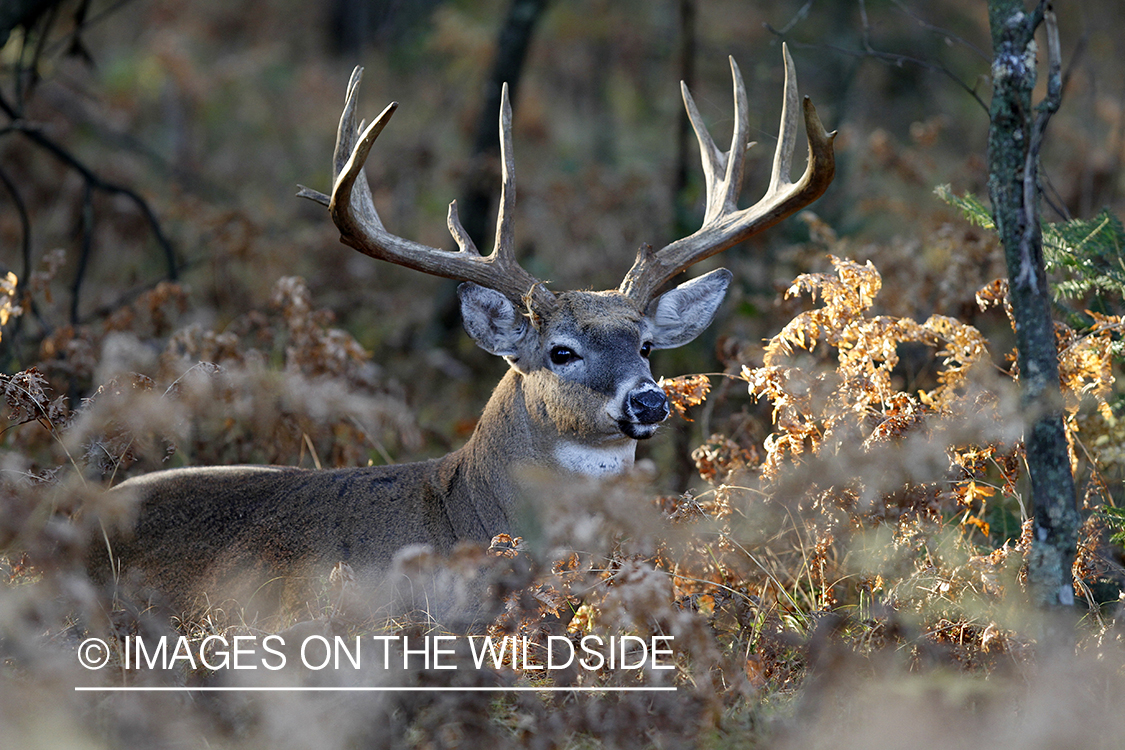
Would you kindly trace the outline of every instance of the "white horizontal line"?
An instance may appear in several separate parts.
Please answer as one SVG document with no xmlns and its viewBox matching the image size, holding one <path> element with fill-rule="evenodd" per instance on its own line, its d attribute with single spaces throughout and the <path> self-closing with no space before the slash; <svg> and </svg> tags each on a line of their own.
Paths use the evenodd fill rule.
<svg viewBox="0 0 1125 750">
<path fill-rule="evenodd" d="M 600 687 L 581 686 L 575 687 L 531 687 L 527 686 L 499 687 L 471 686 L 467 687 L 371 686 L 337 687 L 306 687 L 252 686 L 248 687 L 216 686 L 179 687 L 173 686 L 135 686 L 105 687 L 77 686 L 73 689 L 77 692 L 658 692 L 678 691 L 676 686 Z"/>
</svg>

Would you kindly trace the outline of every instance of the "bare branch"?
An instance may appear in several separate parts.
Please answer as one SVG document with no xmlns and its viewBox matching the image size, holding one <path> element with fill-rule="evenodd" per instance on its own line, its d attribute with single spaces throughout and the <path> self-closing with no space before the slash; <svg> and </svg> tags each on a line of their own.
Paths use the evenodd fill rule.
<svg viewBox="0 0 1125 750">
<path fill-rule="evenodd" d="M 1034 236 L 1040 231 L 1038 213 L 1039 186 L 1037 165 L 1047 125 L 1051 117 L 1060 108 L 1062 95 L 1061 50 L 1056 17 L 1049 5 L 1041 4 L 1047 40 L 1048 75 L 1046 96 L 1037 107 L 1038 113 L 1033 124 L 1023 172 L 1023 198 L 1025 218 L 1025 228 L 1020 242 L 1021 270 L 1014 283 L 1027 286 L 1036 292 L 1035 264 L 1031 258 L 1031 249 L 1035 241 Z"/>
<path fill-rule="evenodd" d="M 16 119 L 8 128 L 9 132 L 19 132 L 51 154 L 57 159 L 79 173 L 88 186 L 95 190 L 110 194 L 124 196 L 140 210 L 165 256 L 168 278 L 175 281 L 178 277 L 178 270 L 174 249 L 164 232 L 155 213 L 145 199 L 128 187 L 104 180 L 85 164 L 28 122 Z M 0 97 L 0 108 L 12 117 L 14 112 L 9 104 Z"/>
<path fill-rule="evenodd" d="M 866 19 L 866 8 L 861 3 L 863 49 L 849 49 L 836 45 L 823 43 L 813 44 L 797 42 L 787 38 L 787 32 L 791 24 L 782 29 L 778 29 L 767 23 L 763 26 L 781 41 L 790 44 L 797 49 L 813 49 L 828 50 L 835 53 L 859 59 L 870 58 L 889 65 L 899 66 L 909 64 L 943 75 L 971 96 L 985 112 L 989 112 L 989 106 L 977 92 L 976 87 L 970 85 L 945 66 L 935 62 L 903 54 L 886 52 L 874 48 L 870 40 L 869 29 Z M 977 50 L 972 45 L 965 43 L 970 49 Z M 956 37 L 946 35 L 951 39 Z"/>
<path fill-rule="evenodd" d="M 21 229 L 21 247 L 22 269 L 20 278 L 25 283 L 30 278 L 31 270 L 31 227 L 30 220 L 26 205 L 16 185 L 4 169 L 0 166 L 0 181 L 5 187 L 11 198 L 17 212 Z"/>
<path fill-rule="evenodd" d="M 905 15 L 912 19 L 921 27 L 949 41 L 960 45 L 973 52 L 982 60 L 989 64 L 990 60 L 988 53 L 962 37 L 944 28 L 935 25 L 927 21 L 899 0 L 892 0 L 893 4 Z"/>
</svg>

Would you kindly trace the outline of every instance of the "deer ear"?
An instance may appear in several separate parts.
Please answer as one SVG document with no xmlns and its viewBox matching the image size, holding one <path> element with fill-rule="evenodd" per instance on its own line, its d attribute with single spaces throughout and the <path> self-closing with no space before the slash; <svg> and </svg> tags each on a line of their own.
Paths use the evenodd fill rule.
<svg viewBox="0 0 1125 750">
<path fill-rule="evenodd" d="M 482 349 L 498 356 L 518 359 L 529 328 L 527 320 L 503 294 L 471 282 L 465 282 L 458 287 L 463 323 L 467 332 Z"/>
<path fill-rule="evenodd" d="M 693 340 L 710 325 L 718 308 L 722 302 L 732 277 L 731 272 L 725 269 L 717 269 L 680 285 L 662 295 L 651 303 L 646 312 L 646 317 L 653 329 L 653 347 L 659 349 L 665 349 L 679 347 Z"/>
</svg>

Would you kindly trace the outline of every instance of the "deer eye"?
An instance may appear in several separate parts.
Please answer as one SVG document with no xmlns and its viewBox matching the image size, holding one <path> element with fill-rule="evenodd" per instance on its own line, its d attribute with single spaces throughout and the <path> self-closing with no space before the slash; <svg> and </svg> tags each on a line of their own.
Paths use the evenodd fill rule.
<svg viewBox="0 0 1125 750">
<path fill-rule="evenodd" d="M 647 359 L 650 355 L 653 347 L 652 342 L 644 342 L 641 347 L 640 352 L 641 356 Z"/>
<path fill-rule="evenodd" d="M 577 360 L 581 358 L 570 348 L 563 346 L 557 346 L 552 348 L 549 355 L 552 363 L 559 366 L 564 365 Z"/>
</svg>

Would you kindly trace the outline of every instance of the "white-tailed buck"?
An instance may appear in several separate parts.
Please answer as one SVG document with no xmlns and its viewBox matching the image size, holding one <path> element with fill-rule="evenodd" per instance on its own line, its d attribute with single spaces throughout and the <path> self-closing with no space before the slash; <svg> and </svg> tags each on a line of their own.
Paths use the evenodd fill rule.
<svg viewBox="0 0 1125 750">
<path fill-rule="evenodd" d="M 521 464 L 591 476 L 621 472 L 633 464 L 636 441 L 651 437 L 670 411 L 664 393 L 653 380 L 648 360 L 651 350 L 683 346 L 708 326 L 723 298 L 732 273 L 720 268 L 657 295 L 665 283 L 695 263 L 751 237 L 812 202 L 825 191 L 834 174 L 833 136 L 824 130 L 810 101 L 799 102 L 792 60 L 784 47 L 785 85 L 780 131 L 766 196 L 749 208 L 736 207 L 750 135 L 745 86 L 732 58 L 736 123 L 729 151 L 716 148 L 685 85 L 682 97 L 698 139 L 706 182 L 706 209 L 701 229 L 656 251 L 644 245 L 617 290 L 553 293 L 516 263 L 512 230 L 514 183 L 510 108 L 505 87 L 500 111 L 502 188 L 493 253 L 482 257 L 460 224 L 455 202 L 449 206 L 448 225 L 458 251 L 429 247 L 387 232 L 376 212 L 363 169 L 368 152 L 398 106 L 393 102 L 361 133 L 355 118 L 361 69 L 353 71 L 335 145 L 331 196 L 304 188 L 298 194 L 326 205 L 344 243 L 369 256 L 458 281 L 464 327 L 480 347 L 505 359 L 511 367 L 493 393 L 471 438 L 462 448 L 439 459 L 401 465 L 329 470 L 248 466 L 175 469 L 135 478 L 120 486 L 139 494 L 143 505 L 133 535 L 111 541 L 114 569 L 138 570 L 143 581 L 188 608 L 209 591 L 213 598 L 238 579 L 262 581 L 301 576 L 345 562 L 357 570 L 385 570 L 400 547 L 420 543 L 447 552 L 460 540 L 485 540 L 512 529 L 512 509 L 519 493 L 510 471 Z M 789 177 L 801 108 L 809 147 L 808 166 L 796 184 Z"/>
</svg>

